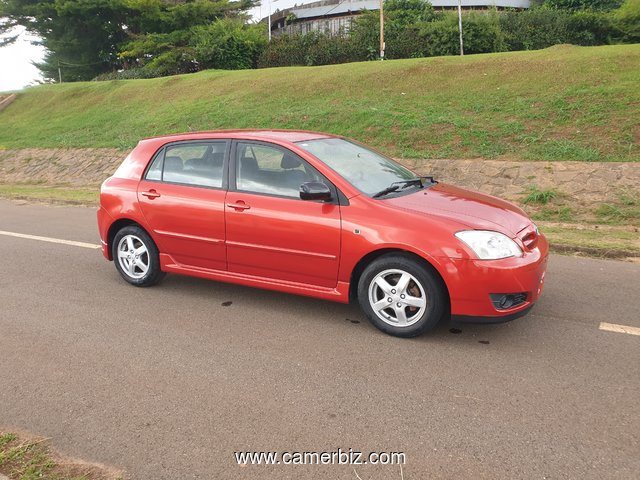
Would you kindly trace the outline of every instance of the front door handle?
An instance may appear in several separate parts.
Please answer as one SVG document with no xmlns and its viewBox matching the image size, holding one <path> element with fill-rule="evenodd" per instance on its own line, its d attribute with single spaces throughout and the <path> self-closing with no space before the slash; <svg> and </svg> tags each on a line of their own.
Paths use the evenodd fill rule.
<svg viewBox="0 0 640 480">
<path fill-rule="evenodd" d="M 228 202 L 227 207 L 235 209 L 237 211 L 243 211 L 251 208 L 250 205 L 249 205 L 242 201 L 239 201 L 235 203 L 229 203 Z"/>
<path fill-rule="evenodd" d="M 150 199 L 154 199 L 161 196 L 155 189 L 152 189 L 146 192 L 142 192 L 141 195 L 142 195 L 149 198 Z"/>
</svg>

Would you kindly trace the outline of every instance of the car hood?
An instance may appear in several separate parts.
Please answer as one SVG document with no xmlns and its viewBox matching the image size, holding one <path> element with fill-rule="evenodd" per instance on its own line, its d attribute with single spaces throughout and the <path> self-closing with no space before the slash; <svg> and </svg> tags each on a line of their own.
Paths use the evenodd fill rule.
<svg viewBox="0 0 640 480">
<path fill-rule="evenodd" d="M 450 185 L 440 183 L 427 189 L 419 190 L 414 193 L 385 200 L 389 205 L 421 213 L 440 216 L 462 223 L 473 229 L 499 231 L 512 237 L 530 224 L 531 220 L 520 208 L 508 202 L 492 196 L 467 190 Z"/>
</svg>

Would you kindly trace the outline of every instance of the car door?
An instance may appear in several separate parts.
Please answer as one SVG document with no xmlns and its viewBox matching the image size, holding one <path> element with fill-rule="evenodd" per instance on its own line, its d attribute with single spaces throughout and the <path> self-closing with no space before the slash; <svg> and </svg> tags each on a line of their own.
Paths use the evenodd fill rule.
<svg viewBox="0 0 640 480">
<path fill-rule="evenodd" d="M 234 144 L 230 180 L 231 186 L 225 203 L 226 213 L 227 259 L 229 271 L 244 274 L 323 287 L 336 287 L 340 250 L 341 215 L 335 187 L 307 162 L 287 149 L 268 143 L 239 141 Z M 336 193 L 334 201 L 328 202 L 301 200 L 299 194 L 300 185 L 306 181 L 323 181 Z"/>
<path fill-rule="evenodd" d="M 230 141 L 187 141 L 169 144 L 159 151 L 138 186 L 138 201 L 144 216 L 151 228 L 161 253 L 169 254 L 179 265 L 218 270 L 226 270 L 224 202 L 227 188 L 226 167 Z"/>
</svg>

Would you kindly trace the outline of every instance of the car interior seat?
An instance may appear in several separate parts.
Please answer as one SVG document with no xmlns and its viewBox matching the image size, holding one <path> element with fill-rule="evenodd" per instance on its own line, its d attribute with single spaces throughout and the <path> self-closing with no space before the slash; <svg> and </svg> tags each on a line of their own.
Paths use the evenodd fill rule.
<svg viewBox="0 0 640 480">
<path fill-rule="evenodd" d="M 285 187 L 298 190 L 301 184 L 306 181 L 306 173 L 300 168 L 302 165 L 302 161 L 297 157 L 289 153 L 285 153 L 282 158 L 281 163 L 281 167 L 284 171 L 284 185 Z"/>
<path fill-rule="evenodd" d="M 164 160 L 164 172 L 174 173 L 178 173 L 183 171 L 183 161 L 181 157 L 175 156 L 167 156 Z"/>
<path fill-rule="evenodd" d="M 240 160 L 240 178 L 245 179 L 256 179 L 259 173 L 259 169 L 257 161 L 254 157 L 248 156 L 243 156 Z"/>
</svg>

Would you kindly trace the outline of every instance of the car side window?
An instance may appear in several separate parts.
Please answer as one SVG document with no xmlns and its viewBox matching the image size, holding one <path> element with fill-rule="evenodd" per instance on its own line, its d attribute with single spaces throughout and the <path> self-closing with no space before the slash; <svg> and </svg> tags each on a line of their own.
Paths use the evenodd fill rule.
<svg viewBox="0 0 640 480">
<path fill-rule="evenodd" d="M 223 171 L 224 159 L 227 142 L 217 142 L 189 143 L 171 145 L 165 148 L 164 155 L 159 155 L 150 167 L 145 178 L 149 180 L 183 184 L 188 185 L 221 188 L 223 183 Z"/>
<path fill-rule="evenodd" d="M 313 181 L 324 181 L 322 175 L 313 167 L 297 155 L 287 150 L 262 144 L 244 143 L 238 143 L 236 150 L 236 189 L 243 191 L 299 198 L 300 187 L 302 183 Z"/>
<path fill-rule="evenodd" d="M 145 179 L 151 181 L 162 181 L 162 171 L 164 155 L 162 151 L 160 153 L 156 155 L 154 159 L 145 176 Z"/>
</svg>

